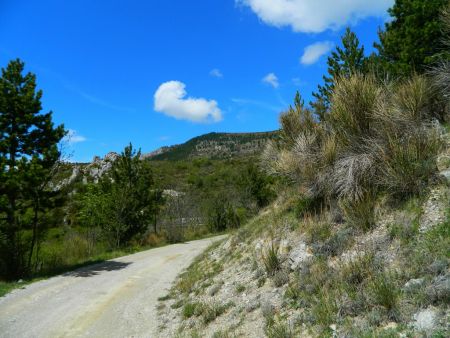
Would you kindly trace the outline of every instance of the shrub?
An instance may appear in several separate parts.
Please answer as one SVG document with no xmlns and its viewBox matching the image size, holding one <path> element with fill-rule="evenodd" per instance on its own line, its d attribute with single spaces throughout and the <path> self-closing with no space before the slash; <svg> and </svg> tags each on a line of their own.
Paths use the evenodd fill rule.
<svg viewBox="0 0 450 338">
<path fill-rule="evenodd" d="M 278 255 L 278 244 L 275 243 L 275 241 L 271 241 L 271 242 L 262 253 L 262 260 L 264 264 L 266 271 L 268 275 L 273 276 L 276 272 L 280 270 L 281 268 L 282 263 L 280 258 Z"/>
<path fill-rule="evenodd" d="M 232 307 L 232 303 L 222 304 L 216 303 L 214 302 L 210 304 L 204 304 L 204 308 L 202 312 L 203 317 L 203 321 L 206 325 L 207 324 L 213 321 L 218 317 L 224 313 L 231 305 Z"/>
<path fill-rule="evenodd" d="M 273 275 L 273 282 L 275 286 L 276 287 L 280 287 L 288 283 L 289 281 L 289 275 L 286 271 L 280 270 Z"/>
<path fill-rule="evenodd" d="M 380 305 L 387 309 L 392 317 L 395 317 L 396 311 L 398 306 L 400 291 L 395 282 L 394 276 L 391 274 L 385 273 L 381 273 L 374 277 L 370 284 L 370 289 L 373 300 L 376 305 Z"/>
<path fill-rule="evenodd" d="M 377 267 L 376 267 L 373 253 L 367 253 L 349 262 L 341 268 L 340 275 L 341 273 L 341 279 L 347 284 L 353 287 L 356 287 L 372 278 L 376 272 Z"/>
<path fill-rule="evenodd" d="M 350 77 L 336 80 L 329 113 L 319 122 L 310 119 L 311 113 L 298 103 L 281 116 L 282 137 L 280 142 L 273 141 L 269 143 L 262 156 L 264 167 L 269 174 L 282 176 L 299 185 L 299 191 L 308 198 L 299 202 L 297 214 L 302 217 L 310 207 L 313 199 L 325 200 L 332 206 L 335 200 L 339 201 L 347 219 L 353 226 L 366 230 L 375 224 L 374 205 L 380 193 L 402 198 L 421 193 L 429 180 L 437 170 L 435 162 L 442 143 L 439 132 L 432 123 L 435 113 L 435 102 L 441 99 L 425 77 L 416 76 L 399 83 L 387 82 L 381 83 L 372 75 L 355 74 Z"/>
<path fill-rule="evenodd" d="M 324 327 L 327 327 L 336 321 L 338 309 L 335 295 L 329 293 L 332 291 L 324 289 L 319 291 L 317 295 L 314 298 L 313 304 L 311 310 L 313 316 L 316 322 Z"/>
<path fill-rule="evenodd" d="M 349 225 L 364 231 L 369 230 L 375 225 L 375 207 L 376 197 L 372 194 L 368 193 L 363 197 L 359 200 L 341 200 L 341 207 L 344 213 L 345 218 Z"/>
<path fill-rule="evenodd" d="M 182 313 L 183 313 L 183 318 L 187 319 L 188 318 L 192 317 L 192 316 L 201 314 L 203 310 L 202 308 L 203 304 L 198 302 L 192 302 L 194 303 L 189 302 L 184 305 Z"/>
<path fill-rule="evenodd" d="M 419 226 L 419 222 L 408 215 L 404 213 L 400 213 L 395 219 L 395 222 L 389 226 L 389 235 L 391 239 L 396 238 L 400 239 L 404 243 L 411 241 L 418 234 Z"/>
<path fill-rule="evenodd" d="M 245 286 L 242 284 L 238 284 L 236 287 L 236 292 L 239 293 L 243 293 L 241 292 L 245 291 Z"/>
<path fill-rule="evenodd" d="M 426 187 L 429 180 L 437 170 L 436 163 L 436 155 L 441 147 L 441 141 L 438 133 L 435 129 L 422 129 L 411 131 L 409 135 L 405 135 L 402 137 L 389 137 L 386 141 L 383 147 L 380 147 L 380 160 L 382 164 L 381 171 L 380 184 L 393 194 L 403 196 L 407 196 L 420 193 Z"/>
<path fill-rule="evenodd" d="M 298 199 L 295 204 L 293 209 L 294 213 L 297 218 L 301 218 L 305 216 L 309 213 L 312 213 L 318 211 L 322 205 L 322 201 L 318 198 L 315 198 L 304 196 Z"/>
<path fill-rule="evenodd" d="M 291 338 L 295 337 L 294 334 L 286 323 L 272 323 L 274 324 L 270 325 L 266 328 L 266 333 L 268 338 Z"/>
</svg>

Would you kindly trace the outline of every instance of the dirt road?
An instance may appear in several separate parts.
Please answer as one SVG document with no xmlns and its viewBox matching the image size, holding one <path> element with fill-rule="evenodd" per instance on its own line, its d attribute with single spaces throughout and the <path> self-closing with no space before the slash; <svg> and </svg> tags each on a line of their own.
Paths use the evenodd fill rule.
<svg viewBox="0 0 450 338">
<path fill-rule="evenodd" d="M 210 238 L 158 248 L 115 259 L 87 267 L 29 285 L 24 289 L 16 290 L 0 299 L 0 337 L 26 338 L 33 337 L 158 337 L 158 330 L 156 322 L 156 312 L 157 298 L 166 294 L 169 287 L 179 273 L 191 263 L 193 259 L 214 241 L 221 239 L 225 236 Z"/>
</svg>

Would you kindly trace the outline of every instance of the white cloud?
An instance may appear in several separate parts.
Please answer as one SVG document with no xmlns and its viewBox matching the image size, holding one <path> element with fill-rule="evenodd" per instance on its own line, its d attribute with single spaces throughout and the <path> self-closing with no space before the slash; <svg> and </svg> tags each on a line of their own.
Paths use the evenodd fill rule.
<svg viewBox="0 0 450 338">
<path fill-rule="evenodd" d="M 387 16 L 386 10 L 393 5 L 394 0 L 289 0 L 234 0 L 239 4 L 247 5 L 261 20 L 267 24 L 278 27 L 289 26 L 296 32 L 318 33 L 330 29 L 336 30 L 347 24 L 356 22 L 361 19 L 368 17 L 383 17 Z"/>
<path fill-rule="evenodd" d="M 72 129 L 68 129 L 67 135 L 64 138 L 67 143 L 71 144 L 83 142 L 87 140 L 85 136 L 79 135 L 77 131 Z"/>
<path fill-rule="evenodd" d="M 308 46 L 304 49 L 304 52 L 300 59 L 300 63 L 304 65 L 309 65 L 313 64 L 319 60 L 319 58 L 327 53 L 332 49 L 333 45 L 333 43 L 329 41 L 322 41 L 324 42 L 319 42 L 312 44 Z"/>
<path fill-rule="evenodd" d="M 179 81 L 169 81 L 160 85 L 154 95 L 154 110 L 163 113 L 168 116 L 183 120 L 187 120 L 198 123 L 215 122 L 222 120 L 222 113 L 215 100 L 208 100 L 201 98 L 196 98 L 186 97 L 187 94 L 185 89 L 186 85 Z"/>
<path fill-rule="evenodd" d="M 222 72 L 219 69 L 215 68 L 216 69 L 212 69 L 209 74 L 210 74 L 210 76 L 218 78 L 222 78 L 223 76 Z"/>
<path fill-rule="evenodd" d="M 262 82 L 270 85 L 274 87 L 275 88 L 279 87 L 279 84 L 277 76 L 273 73 L 268 73 L 262 80 Z"/>
</svg>

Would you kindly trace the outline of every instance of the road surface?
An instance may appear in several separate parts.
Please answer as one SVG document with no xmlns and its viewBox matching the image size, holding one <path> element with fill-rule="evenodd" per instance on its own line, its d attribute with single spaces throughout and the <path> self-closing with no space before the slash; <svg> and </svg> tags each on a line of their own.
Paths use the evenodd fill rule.
<svg viewBox="0 0 450 338">
<path fill-rule="evenodd" d="M 156 313 L 157 298 L 165 295 L 178 274 L 190 264 L 192 260 L 214 241 L 224 238 L 224 235 L 212 238 L 172 245 L 149 250 L 86 267 L 55 277 L 28 285 L 23 289 L 16 290 L 0 298 L 0 337 L 26 338 L 35 337 L 158 337 Z"/>
</svg>

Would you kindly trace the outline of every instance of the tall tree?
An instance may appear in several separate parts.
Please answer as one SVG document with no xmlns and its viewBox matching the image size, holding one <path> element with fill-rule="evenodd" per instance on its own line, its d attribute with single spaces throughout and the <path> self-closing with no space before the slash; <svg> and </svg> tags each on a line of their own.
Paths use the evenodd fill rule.
<svg viewBox="0 0 450 338">
<path fill-rule="evenodd" d="M 54 193 L 48 184 L 55 165 L 60 157 L 60 153 L 57 145 L 66 133 L 62 125 L 55 127 L 52 121 L 52 112 L 41 113 L 41 103 L 42 91 L 36 89 L 36 78 L 34 74 L 30 73 L 23 75 L 24 63 L 18 59 L 10 62 L 0 77 L 0 232 L 0 260 L 1 268 L 6 277 L 12 279 L 22 277 L 30 271 L 33 252 L 40 237 L 39 232 L 42 221 L 40 216 L 50 207 L 50 200 Z M 26 230 L 31 230 L 31 238 L 25 235 Z"/>
<path fill-rule="evenodd" d="M 385 26 L 385 30 L 379 32 L 380 43 L 376 43 L 375 46 L 379 52 L 380 58 L 386 71 L 396 76 L 406 76 L 414 72 L 422 73 L 438 58 L 443 56 L 449 59 L 450 53 L 446 48 L 442 41 L 445 34 L 443 27 L 443 23 L 440 19 L 440 13 L 450 1 L 446 0 L 396 0 L 394 5 L 388 11 L 392 18 Z"/>
<path fill-rule="evenodd" d="M 350 30 L 348 27 L 341 39 L 341 46 L 337 46 L 335 51 L 332 52 L 327 61 L 328 67 L 328 76 L 323 76 L 324 85 L 318 85 L 318 93 L 313 93 L 313 95 L 317 100 L 311 104 L 321 119 L 329 108 L 335 80 L 341 77 L 348 77 L 354 73 L 364 71 L 365 64 L 364 47 L 360 45 L 359 41 L 355 33 Z"/>
<path fill-rule="evenodd" d="M 163 200 L 161 191 L 154 188 L 153 176 L 149 162 L 141 159 L 141 151 L 135 151 L 130 143 L 114 162 L 111 169 L 101 180 L 98 187 L 92 186 L 87 192 L 82 200 L 80 214 L 83 221 L 87 224 L 101 227 L 113 246 L 118 247 L 128 242 L 137 235 L 141 234 L 154 224 Z"/>
</svg>

